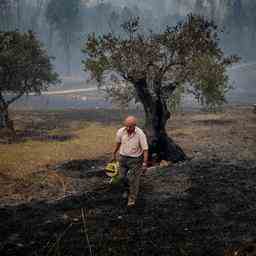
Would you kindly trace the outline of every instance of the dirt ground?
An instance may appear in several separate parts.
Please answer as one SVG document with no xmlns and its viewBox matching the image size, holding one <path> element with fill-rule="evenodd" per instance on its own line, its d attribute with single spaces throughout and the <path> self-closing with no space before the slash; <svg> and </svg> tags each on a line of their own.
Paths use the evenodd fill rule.
<svg viewBox="0 0 256 256">
<path fill-rule="evenodd" d="M 185 150 L 192 160 L 185 163 L 150 169 L 141 181 L 141 188 L 137 205 L 134 209 L 127 209 L 125 199 L 122 199 L 122 188 L 108 185 L 109 178 L 105 177 L 102 169 L 108 156 L 97 159 L 76 159 L 57 163 L 34 174 L 37 178 L 49 173 L 62 176 L 69 185 L 64 194 L 59 193 L 61 185 L 54 187 L 41 183 L 41 187 L 31 185 L 27 189 L 34 194 L 31 201 L 1 199 L 0 216 L 0 255 L 140 255 L 172 255 L 176 256 L 224 255 L 224 251 L 247 241 L 256 240 L 256 203 L 255 199 L 256 181 L 256 116 L 249 107 L 227 108 L 222 114 L 208 114 L 200 112 L 180 113 L 172 117 L 168 126 L 169 133 Z M 114 127 L 118 127 L 121 119 L 116 118 Z M 254 255 L 252 254 L 239 254 L 234 251 L 228 255 Z M 106 126 L 113 122 L 108 120 Z"/>
</svg>

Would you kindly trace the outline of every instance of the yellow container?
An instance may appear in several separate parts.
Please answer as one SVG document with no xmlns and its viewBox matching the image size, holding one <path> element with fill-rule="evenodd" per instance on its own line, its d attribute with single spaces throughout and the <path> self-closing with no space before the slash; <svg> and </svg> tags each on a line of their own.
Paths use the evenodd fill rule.
<svg viewBox="0 0 256 256">
<path fill-rule="evenodd" d="M 117 162 L 111 162 L 113 163 L 108 163 L 106 167 L 105 168 L 106 175 L 112 178 L 118 176 L 119 172 L 119 163 Z"/>
</svg>

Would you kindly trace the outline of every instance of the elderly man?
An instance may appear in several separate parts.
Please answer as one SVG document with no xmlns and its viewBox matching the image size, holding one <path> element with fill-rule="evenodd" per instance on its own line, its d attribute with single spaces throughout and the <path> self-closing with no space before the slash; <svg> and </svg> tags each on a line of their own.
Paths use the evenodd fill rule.
<svg viewBox="0 0 256 256">
<path fill-rule="evenodd" d="M 147 168 L 148 154 L 148 145 L 146 137 L 144 133 L 140 128 L 136 126 L 137 122 L 136 118 L 134 116 L 130 116 L 125 119 L 124 125 L 126 126 L 119 129 L 116 136 L 116 146 L 113 155 L 113 159 L 116 160 L 117 158 L 117 153 L 119 150 L 120 175 L 125 185 L 127 186 L 129 194 L 128 195 L 128 207 L 131 207 L 135 205 L 136 200 L 139 189 L 139 183 L 141 174 L 145 172 Z M 127 196 L 127 191 L 123 194 Z"/>
</svg>

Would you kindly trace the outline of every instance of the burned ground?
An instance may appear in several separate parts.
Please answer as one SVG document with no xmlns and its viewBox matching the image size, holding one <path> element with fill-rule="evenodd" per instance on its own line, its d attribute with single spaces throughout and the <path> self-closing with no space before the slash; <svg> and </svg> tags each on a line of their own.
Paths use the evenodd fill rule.
<svg viewBox="0 0 256 256">
<path fill-rule="evenodd" d="M 1 255 L 90 255 L 90 250 L 92 255 L 223 255 L 225 249 L 242 241 L 253 240 L 256 236 L 256 230 L 255 226 L 256 218 L 255 212 L 256 206 L 255 198 L 256 180 L 256 161 L 244 162 L 229 161 L 225 162 L 218 159 L 213 159 L 206 161 L 193 160 L 182 165 L 162 168 L 149 172 L 142 180 L 141 191 L 137 207 L 129 210 L 121 197 L 120 188 L 110 186 L 101 182 L 92 191 L 50 202 L 33 202 L 29 204 L 10 207 L 0 208 L 1 224 Z M 107 178 L 97 177 L 104 180 Z"/>
<path fill-rule="evenodd" d="M 43 197 L 34 198 L 28 202 L 2 201 L 0 209 L 0 255 L 127 255 L 172 255 L 176 256 L 196 255 L 224 255 L 224 251 L 245 241 L 253 241 L 256 237 L 256 203 L 254 199 L 256 190 L 255 125 L 255 116 L 246 109 L 237 109 L 219 116 L 194 114 L 189 119 L 186 113 L 177 117 L 178 122 L 169 124 L 170 132 L 180 144 L 187 145 L 186 150 L 193 159 L 188 162 L 149 170 L 147 174 L 142 177 L 141 188 L 137 206 L 133 209 L 127 209 L 126 202 L 122 197 L 121 189 L 117 186 L 110 186 L 102 170 L 106 159 L 96 159 L 92 160 L 80 159 L 62 162 L 47 168 L 56 174 L 66 177 L 75 189 L 71 191 L 66 190 L 62 197 L 56 197 L 55 193 L 47 194 L 47 200 Z M 45 175 L 43 171 L 32 175 Z M 41 189 L 34 187 L 34 192 Z"/>
</svg>

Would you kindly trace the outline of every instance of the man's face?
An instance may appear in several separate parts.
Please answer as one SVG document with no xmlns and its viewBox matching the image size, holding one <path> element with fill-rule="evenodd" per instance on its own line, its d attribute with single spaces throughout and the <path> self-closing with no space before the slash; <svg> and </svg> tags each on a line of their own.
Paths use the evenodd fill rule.
<svg viewBox="0 0 256 256">
<path fill-rule="evenodd" d="M 133 133 L 135 131 L 136 123 L 136 118 L 132 116 L 128 117 L 127 117 L 124 123 L 127 131 L 129 134 Z"/>
<path fill-rule="evenodd" d="M 135 125 L 133 124 L 126 124 L 126 129 L 128 133 L 133 133 L 135 130 Z"/>
</svg>

